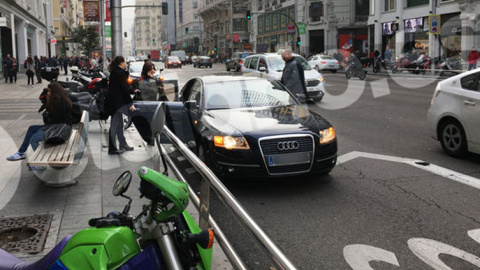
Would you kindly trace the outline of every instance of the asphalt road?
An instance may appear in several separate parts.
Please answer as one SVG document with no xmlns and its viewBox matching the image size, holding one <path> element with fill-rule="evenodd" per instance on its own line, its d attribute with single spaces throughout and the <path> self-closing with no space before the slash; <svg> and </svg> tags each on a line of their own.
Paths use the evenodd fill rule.
<svg viewBox="0 0 480 270">
<path fill-rule="evenodd" d="M 354 79 L 347 81 L 342 73 L 324 73 L 328 93 L 322 102 L 308 107 L 329 120 L 336 130 L 339 147 L 339 163 L 329 176 L 295 177 L 259 181 L 246 179 L 225 184 L 251 215 L 294 264 L 301 269 L 480 269 L 480 259 L 475 255 L 480 245 L 480 238 L 477 231 L 480 227 L 480 211 L 478 206 L 480 174 L 480 155 L 470 155 L 463 159 L 453 159 L 443 152 L 439 143 L 433 140 L 427 126 L 427 112 L 438 78 L 401 74 L 392 77 L 369 74 L 365 82 Z M 220 203 L 212 202 L 212 210 L 215 217 L 251 269 L 267 269 L 270 264 L 247 236 L 237 221 L 227 213 Z M 191 77 L 225 72 L 224 64 L 215 64 L 213 68 L 194 69 L 190 64 L 178 70 L 164 70 L 165 78 L 179 79 L 181 86 Z"/>
</svg>

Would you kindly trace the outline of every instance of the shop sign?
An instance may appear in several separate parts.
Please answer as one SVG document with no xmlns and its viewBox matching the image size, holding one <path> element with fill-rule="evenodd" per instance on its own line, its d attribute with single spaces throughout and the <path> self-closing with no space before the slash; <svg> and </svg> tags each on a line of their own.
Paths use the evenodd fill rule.
<svg viewBox="0 0 480 270">
<path fill-rule="evenodd" d="M 290 34 L 295 34 L 296 30 L 295 32 L 295 24 L 291 23 L 290 23 L 288 24 L 287 25 L 287 33 Z"/>
<path fill-rule="evenodd" d="M 106 0 L 105 9 L 106 10 L 105 15 L 106 13 L 105 20 L 106 22 L 110 22 L 111 20 L 111 12 L 109 6 L 110 8 L 109 0 Z"/>
<path fill-rule="evenodd" d="M 105 37 L 111 37 L 111 25 L 105 25 Z"/>
<path fill-rule="evenodd" d="M 0 27 L 7 27 L 8 21 L 7 17 L 0 17 Z"/>
<path fill-rule="evenodd" d="M 225 39 L 229 41 L 231 39 L 231 35 L 232 34 L 228 33 L 225 35 Z"/>
<path fill-rule="evenodd" d="M 233 42 L 239 42 L 240 41 L 239 38 L 239 34 L 238 33 L 234 33 L 233 36 Z"/>
<path fill-rule="evenodd" d="M 461 27 L 453 27 L 451 32 L 454 33 L 461 33 L 462 31 Z"/>
<path fill-rule="evenodd" d="M 306 34 L 306 24 L 301 22 L 297 23 L 298 30 L 300 35 L 302 35 Z"/>
<path fill-rule="evenodd" d="M 52 38 L 51 40 L 51 44 L 56 44 L 57 42 L 56 38 Z"/>
<path fill-rule="evenodd" d="M 440 34 L 440 15 L 429 15 L 429 33 L 432 34 Z"/>
<path fill-rule="evenodd" d="M 83 2 L 84 14 L 84 21 L 87 22 L 96 22 L 100 21 L 99 16 L 99 1 L 85 1 Z"/>
</svg>

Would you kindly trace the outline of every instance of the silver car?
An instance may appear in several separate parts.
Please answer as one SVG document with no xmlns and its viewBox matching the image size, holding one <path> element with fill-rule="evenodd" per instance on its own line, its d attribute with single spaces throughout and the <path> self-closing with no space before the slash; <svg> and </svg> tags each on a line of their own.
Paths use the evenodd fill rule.
<svg viewBox="0 0 480 270">
<path fill-rule="evenodd" d="M 281 80 L 285 63 L 280 54 L 274 53 L 266 53 L 262 54 L 257 54 L 249 56 L 245 59 L 241 70 L 246 73 L 253 73 L 264 74 L 279 81 Z M 306 81 L 307 91 L 310 97 L 316 101 L 322 101 L 325 91 L 325 81 L 322 74 L 313 69 L 303 57 L 297 54 L 293 54 L 294 58 L 303 66 Z M 301 101 L 306 99 L 303 94 L 298 94 L 297 96 Z"/>
</svg>

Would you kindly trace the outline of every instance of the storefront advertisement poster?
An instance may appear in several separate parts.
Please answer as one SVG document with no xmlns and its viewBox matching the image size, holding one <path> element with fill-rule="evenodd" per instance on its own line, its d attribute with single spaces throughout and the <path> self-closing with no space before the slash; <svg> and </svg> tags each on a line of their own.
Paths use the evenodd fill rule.
<svg viewBox="0 0 480 270">
<path fill-rule="evenodd" d="M 423 30 L 423 18 L 419 18 L 406 19 L 404 22 L 404 30 L 406 33 L 417 32 L 422 32 Z"/>
</svg>

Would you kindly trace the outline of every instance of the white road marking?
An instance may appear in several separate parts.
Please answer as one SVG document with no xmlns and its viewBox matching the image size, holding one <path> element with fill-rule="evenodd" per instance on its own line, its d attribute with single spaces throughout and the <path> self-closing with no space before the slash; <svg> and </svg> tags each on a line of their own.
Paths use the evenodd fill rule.
<svg viewBox="0 0 480 270">
<path fill-rule="evenodd" d="M 448 179 L 470 186 L 475 188 L 480 189 L 480 179 L 451 170 L 434 164 L 426 163 L 425 161 L 408 158 L 397 157 L 363 152 L 354 151 L 338 157 L 337 164 L 341 164 L 357 158 L 366 158 L 387 161 L 401 163 L 413 166 Z"/>
<path fill-rule="evenodd" d="M 0 210 L 4 208 L 6 204 L 10 201 L 15 193 L 19 183 L 20 182 L 21 168 L 23 161 L 7 161 L 3 155 L 0 159 L 0 166 L 1 170 L 0 179 Z M 6 154 L 7 156 L 12 154 L 16 152 L 18 148 L 14 140 L 10 136 L 7 131 L 0 126 L 0 152 Z"/>
<path fill-rule="evenodd" d="M 379 248 L 367 245 L 353 244 L 344 247 L 343 251 L 344 257 L 348 264 L 355 270 L 375 270 L 369 264 L 370 261 L 380 261 L 389 263 L 396 266 L 400 266 L 395 254 L 389 251 Z"/>
</svg>

